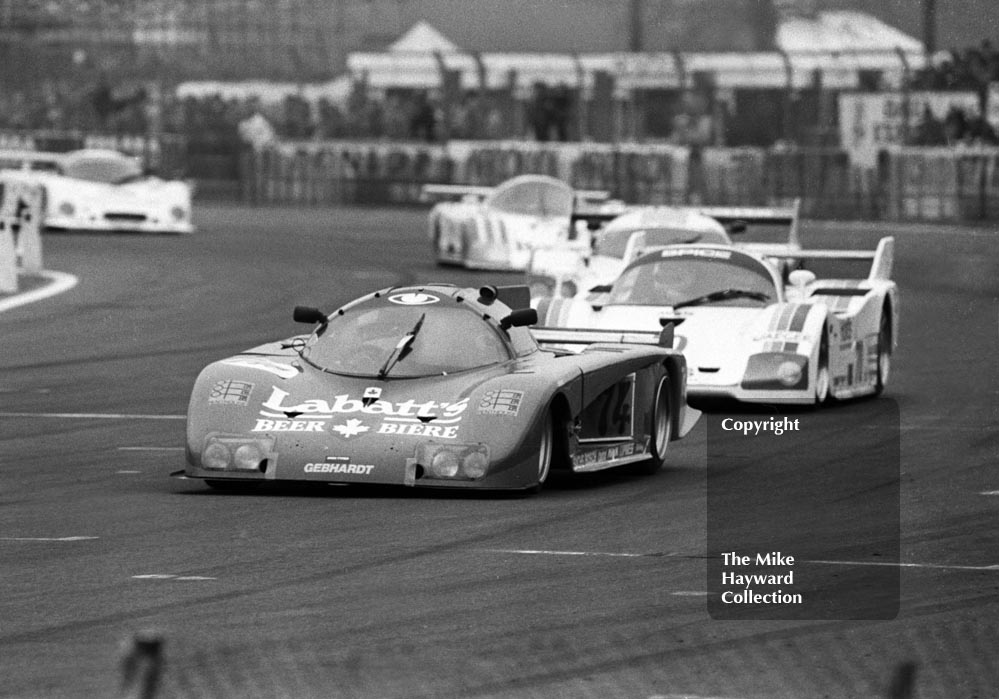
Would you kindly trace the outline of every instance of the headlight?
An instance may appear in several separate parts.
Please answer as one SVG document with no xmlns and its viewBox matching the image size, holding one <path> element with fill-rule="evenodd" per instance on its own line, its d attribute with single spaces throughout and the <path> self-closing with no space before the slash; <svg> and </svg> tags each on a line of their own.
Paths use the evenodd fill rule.
<svg viewBox="0 0 999 699">
<path fill-rule="evenodd" d="M 58 210 L 61 215 L 67 216 L 71 216 L 75 214 L 75 208 L 73 204 L 69 202 L 63 202 L 59 204 Z"/>
<path fill-rule="evenodd" d="M 808 365 L 808 360 L 806 356 L 781 352 L 770 352 L 751 355 L 740 387 L 747 390 L 803 390 L 807 389 Z"/>
<path fill-rule="evenodd" d="M 225 445 L 218 442 L 212 442 L 203 451 L 201 460 L 203 468 L 218 470 L 223 470 L 229 465 L 230 459 L 230 451 Z"/>
<path fill-rule="evenodd" d="M 171 207 L 171 214 L 174 220 L 181 221 L 185 219 L 187 214 L 186 210 L 182 207 L 178 206 Z"/>
<path fill-rule="evenodd" d="M 268 469 L 269 459 L 273 458 L 274 439 L 262 436 L 252 437 L 241 435 L 227 435 L 213 434 L 207 437 L 201 456 L 201 464 L 204 469 L 263 473 Z"/>
<path fill-rule="evenodd" d="M 577 292 L 577 287 L 575 283 L 571 281 L 566 281 L 561 284 L 560 291 L 562 297 L 571 298 L 575 296 Z"/>
<path fill-rule="evenodd" d="M 259 448 L 256 444 L 244 444 L 237 448 L 234 457 L 235 468 L 241 470 L 249 470 L 254 471 L 259 470 L 259 466 L 264 457 Z"/>
<path fill-rule="evenodd" d="M 485 475 L 488 465 L 488 459 L 483 451 L 473 451 L 466 454 L 462 460 L 462 469 L 467 476 L 472 479 L 477 479 Z"/>
<path fill-rule="evenodd" d="M 448 450 L 443 450 L 438 452 L 433 456 L 428 470 L 433 477 L 440 478 L 452 478 L 457 475 L 459 467 L 459 463 L 457 455 Z"/>
<path fill-rule="evenodd" d="M 791 361 L 785 361 L 780 364 L 777 373 L 779 381 L 786 386 L 792 386 L 798 383 L 802 375 L 802 368 L 798 363 Z"/>
<path fill-rule="evenodd" d="M 436 479 L 471 480 L 482 478 L 488 470 L 490 461 L 488 445 L 482 444 L 444 444 L 429 442 L 417 447 L 415 460 L 423 469 L 424 477 Z"/>
</svg>

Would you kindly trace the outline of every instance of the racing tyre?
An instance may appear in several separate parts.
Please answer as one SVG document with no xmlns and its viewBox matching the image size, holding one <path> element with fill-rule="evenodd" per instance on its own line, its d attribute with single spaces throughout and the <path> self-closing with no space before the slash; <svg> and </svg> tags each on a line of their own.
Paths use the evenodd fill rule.
<svg viewBox="0 0 999 699">
<path fill-rule="evenodd" d="M 554 426 L 555 422 L 550 409 L 546 414 L 541 429 L 540 442 L 538 448 L 537 477 L 537 483 L 527 490 L 531 493 L 537 493 L 541 491 L 550 473 L 553 457 L 555 438 Z"/>
<path fill-rule="evenodd" d="M 656 389 L 652 414 L 652 427 L 650 443 L 650 458 L 637 464 L 636 469 L 639 473 L 649 475 L 658 471 L 663 467 L 668 447 L 672 437 L 671 387 L 668 375 L 662 377 Z"/>
<path fill-rule="evenodd" d="M 882 312 L 878 337 L 875 395 L 882 394 L 889 379 L 891 364 L 891 317 L 887 307 Z"/>
<path fill-rule="evenodd" d="M 814 390 L 814 403 L 816 407 L 830 401 L 830 386 L 829 355 L 827 335 L 827 329 L 823 326 L 822 333 L 822 337 L 819 349 L 816 376 L 816 380 Z"/>
</svg>

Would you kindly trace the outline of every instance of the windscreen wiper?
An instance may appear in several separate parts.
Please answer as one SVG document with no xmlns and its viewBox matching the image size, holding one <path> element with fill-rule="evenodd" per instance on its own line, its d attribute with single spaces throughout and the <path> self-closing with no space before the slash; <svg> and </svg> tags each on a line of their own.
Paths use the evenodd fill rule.
<svg viewBox="0 0 999 699">
<path fill-rule="evenodd" d="M 738 298 L 749 298 L 762 301 L 770 300 L 770 296 L 764 292 L 734 288 L 730 288 L 712 292 L 708 294 L 676 303 L 672 305 L 674 309 L 710 303 Z"/>
<path fill-rule="evenodd" d="M 405 335 L 401 339 L 378 372 L 378 378 L 385 378 L 396 363 L 401 360 L 411 352 L 411 346 L 422 326 L 426 316 L 424 312 L 421 316 L 411 330 Z"/>
</svg>

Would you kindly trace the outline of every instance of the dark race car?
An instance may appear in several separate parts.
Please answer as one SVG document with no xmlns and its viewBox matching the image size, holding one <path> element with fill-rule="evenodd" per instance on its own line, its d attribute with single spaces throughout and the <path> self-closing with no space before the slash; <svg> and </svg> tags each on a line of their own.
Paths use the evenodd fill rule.
<svg viewBox="0 0 999 699">
<path fill-rule="evenodd" d="M 648 472 L 661 468 L 669 442 L 686 434 L 700 413 L 686 407 L 684 357 L 647 333 L 591 345 L 579 353 L 542 349 L 526 326 L 537 321 L 526 287 L 463 289 L 447 284 L 385 289 L 363 297 L 328 315 L 314 308 L 296 307 L 295 319 L 316 325 L 313 333 L 262 345 L 209 365 L 201 372 L 192 391 L 187 420 L 187 469 L 174 475 L 203 479 L 212 487 L 224 488 L 271 481 L 304 481 L 493 489 L 539 489 L 553 468 L 590 471 L 635 463 Z"/>
</svg>

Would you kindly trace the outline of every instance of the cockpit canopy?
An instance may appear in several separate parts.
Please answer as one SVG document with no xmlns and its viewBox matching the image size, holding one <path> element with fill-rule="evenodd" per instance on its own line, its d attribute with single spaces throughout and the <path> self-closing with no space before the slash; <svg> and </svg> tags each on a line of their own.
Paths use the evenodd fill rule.
<svg viewBox="0 0 999 699">
<path fill-rule="evenodd" d="M 537 349 L 526 328 L 501 329 L 497 318 L 486 318 L 479 308 L 454 296 L 429 289 L 395 289 L 383 294 L 370 296 L 348 305 L 336 313 L 307 340 L 301 356 L 312 365 L 331 373 L 369 377 L 410 378 L 443 375 L 496 365 Z M 506 311 L 496 306 L 497 315 L 504 315 Z"/>
<path fill-rule="evenodd" d="M 574 191 L 562 181 L 551 177 L 540 175 L 523 175 L 504 182 L 493 191 L 485 203 L 493 209 L 507 213 L 545 217 L 564 217 L 567 222 L 573 210 L 574 198 Z"/>
<path fill-rule="evenodd" d="M 647 254 L 628 266 L 614 283 L 606 304 L 672 306 L 711 296 L 710 302 L 715 305 L 755 306 L 780 301 L 780 293 L 772 271 L 757 258 L 736 250 L 719 247 L 674 246 Z"/>
<path fill-rule="evenodd" d="M 65 176 L 92 182 L 110 184 L 121 184 L 142 177 L 143 173 L 141 165 L 136 159 L 114 151 L 98 149 L 88 149 L 70 153 L 63 159 L 60 172 Z"/>
</svg>

